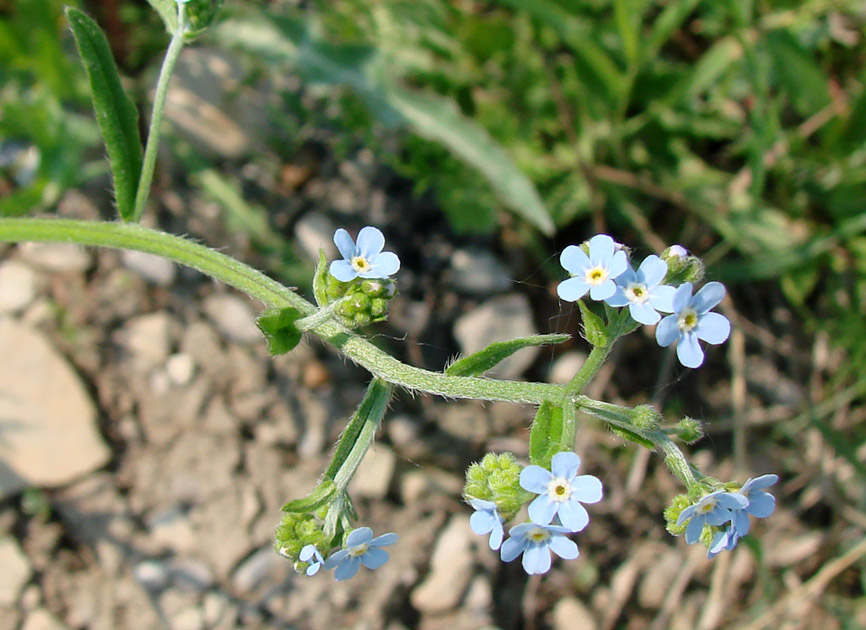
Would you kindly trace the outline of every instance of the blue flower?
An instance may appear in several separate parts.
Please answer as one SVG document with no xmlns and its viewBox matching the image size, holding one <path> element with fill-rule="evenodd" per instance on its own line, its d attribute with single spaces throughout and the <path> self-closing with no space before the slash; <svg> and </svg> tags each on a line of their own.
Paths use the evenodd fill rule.
<svg viewBox="0 0 866 630">
<path fill-rule="evenodd" d="M 603 491 L 601 481 L 593 475 L 576 475 L 582 460 L 573 452 L 559 452 L 551 460 L 551 472 L 537 465 L 529 465 L 520 473 L 520 486 L 527 490 L 539 494 L 529 506 L 529 517 L 535 524 L 548 525 L 557 515 L 560 523 L 569 532 L 577 532 L 585 528 L 589 521 L 589 515 L 581 503 L 595 503 L 601 500 Z"/>
<path fill-rule="evenodd" d="M 309 544 L 300 550 L 299 560 L 310 563 L 306 570 L 306 575 L 311 576 L 315 575 L 323 565 L 324 559 L 316 546 L 312 544 Z"/>
<path fill-rule="evenodd" d="M 677 341 L 677 356 L 683 366 L 691 368 L 699 367 L 704 359 L 704 354 L 698 341 L 699 339 L 711 344 L 719 344 L 725 341 L 730 333 L 730 323 L 722 314 L 709 312 L 711 308 L 720 303 L 725 294 L 724 286 L 717 282 L 709 282 L 692 297 L 692 283 L 686 282 L 676 289 L 673 299 L 673 314 L 663 318 L 656 328 L 656 341 L 664 348 Z"/>
<path fill-rule="evenodd" d="M 680 515 L 676 524 L 679 526 L 689 521 L 685 534 L 685 539 L 688 544 L 693 544 L 698 541 L 705 525 L 720 526 L 732 520 L 732 511 L 744 508 L 748 505 L 748 499 L 740 494 L 718 490 L 703 497 L 696 503 L 685 508 Z"/>
<path fill-rule="evenodd" d="M 676 292 L 674 287 L 660 284 L 669 270 L 666 262 L 656 255 L 649 255 L 641 264 L 636 272 L 629 266 L 616 280 L 616 293 L 605 301 L 611 306 L 618 307 L 628 306 L 631 317 L 640 324 L 651 325 L 658 323 L 661 317 L 658 311 L 669 313 L 673 311 L 673 298 Z"/>
<path fill-rule="evenodd" d="M 566 247 L 560 257 L 560 264 L 573 276 L 561 282 L 557 287 L 557 293 L 561 299 L 572 302 L 582 298 L 588 291 L 592 300 L 601 301 L 612 296 L 617 288 L 613 280 L 626 271 L 628 264 L 625 251 L 618 249 L 613 239 L 609 235 L 599 234 L 589 240 L 589 256 L 586 255 L 580 247 L 573 245 Z"/>
<path fill-rule="evenodd" d="M 726 528 L 717 532 L 712 540 L 708 549 L 708 558 L 712 559 L 723 550 L 731 551 L 735 548 L 741 536 L 737 531 L 732 520 Z"/>
<path fill-rule="evenodd" d="M 366 278 L 385 278 L 397 272 L 400 267 L 399 257 L 392 252 L 382 252 L 385 240 L 381 231 L 374 227 L 368 226 L 361 229 L 358 235 L 357 246 L 347 231 L 341 227 L 334 233 L 334 241 L 344 259 L 332 261 L 329 270 L 331 275 L 341 282 L 349 282 L 357 277 Z"/>
<path fill-rule="evenodd" d="M 502 561 L 510 562 L 523 553 L 522 566 L 529 575 L 546 573 L 551 567 L 551 551 L 563 559 L 573 559 L 578 557 L 579 553 L 577 545 L 563 534 L 569 533 L 566 528 L 552 525 L 540 525 L 531 522 L 518 525 L 510 529 L 509 533 L 511 537 L 503 543 L 500 553 Z"/>
<path fill-rule="evenodd" d="M 326 569 L 335 569 L 335 577 L 338 581 L 350 579 L 357 573 L 361 564 L 370 569 L 376 569 L 384 565 L 389 559 L 389 554 L 378 547 L 392 544 L 397 541 L 398 537 L 396 533 L 389 533 L 373 538 L 373 531 L 368 527 L 364 527 L 353 530 L 347 537 L 344 548 L 331 555 L 323 564 Z"/>
<path fill-rule="evenodd" d="M 489 544 L 490 549 L 495 550 L 499 549 L 502 544 L 504 536 L 504 520 L 498 512 L 497 507 L 495 502 L 478 499 L 470 499 L 469 503 L 476 511 L 470 518 L 470 526 L 473 532 L 480 535 L 490 533 Z"/>
</svg>

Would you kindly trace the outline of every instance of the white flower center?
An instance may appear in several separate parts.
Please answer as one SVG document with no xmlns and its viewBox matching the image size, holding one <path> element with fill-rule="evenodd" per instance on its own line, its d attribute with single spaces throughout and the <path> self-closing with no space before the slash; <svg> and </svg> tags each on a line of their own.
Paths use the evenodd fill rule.
<svg viewBox="0 0 866 630">
<path fill-rule="evenodd" d="M 550 499 L 555 502 L 564 502 L 568 501 L 573 491 L 572 487 L 569 481 L 564 478 L 554 478 L 549 482 L 547 491 Z"/>
<path fill-rule="evenodd" d="M 534 527 L 527 532 L 526 537 L 529 541 L 536 543 L 540 543 L 545 541 L 551 536 L 550 532 L 543 528 L 539 527 Z"/>
<path fill-rule="evenodd" d="M 601 266 L 595 266 L 586 270 L 585 275 L 585 282 L 591 286 L 596 286 L 605 282 L 608 278 L 609 274 L 608 270 Z"/>
<path fill-rule="evenodd" d="M 371 266 L 369 262 L 365 257 L 361 256 L 355 256 L 351 259 L 350 263 L 352 267 L 356 272 L 361 273 L 365 272 L 370 270 Z"/>
<path fill-rule="evenodd" d="M 679 330 L 683 332 L 689 332 L 697 326 L 699 318 L 697 312 L 690 308 L 686 308 L 678 315 L 678 319 L 677 321 Z"/>
<path fill-rule="evenodd" d="M 650 293 L 645 284 L 637 283 L 629 283 L 625 289 L 624 292 L 628 300 L 633 303 L 640 304 L 644 304 L 650 297 Z"/>
<path fill-rule="evenodd" d="M 363 555 L 369 550 L 369 546 L 366 542 L 361 544 L 353 547 L 349 549 L 349 555 L 354 557 L 358 557 Z"/>
</svg>

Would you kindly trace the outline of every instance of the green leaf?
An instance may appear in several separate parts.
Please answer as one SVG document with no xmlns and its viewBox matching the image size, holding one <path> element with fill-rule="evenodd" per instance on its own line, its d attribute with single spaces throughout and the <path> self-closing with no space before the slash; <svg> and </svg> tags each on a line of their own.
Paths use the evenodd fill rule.
<svg viewBox="0 0 866 630">
<path fill-rule="evenodd" d="M 518 338 L 500 342 L 495 342 L 482 350 L 460 359 L 451 364 L 444 372 L 452 376 L 474 376 L 479 375 L 492 368 L 518 350 L 527 347 L 561 343 L 571 338 L 569 334 L 548 334 L 546 335 L 536 335 Z"/>
<path fill-rule="evenodd" d="M 582 300 L 578 300 L 577 303 L 581 312 L 585 337 L 590 344 L 597 347 L 606 345 L 608 342 L 608 336 L 606 327 L 602 319 L 591 311 Z"/>
<path fill-rule="evenodd" d="M 614 15 L 616 24 L 626 56 L 630 65 L 635 66 L 639 59 L 639 49 L 638 45 L 639 37 L 639 32 L 638 22 L 641 16 L 636 13 L 633 0 L 614 0 Z"/>
<path fill-rule="evenodd" d="M 326 479 L 321 483 L 308 495 L 304 498 L 290 501 L 282 507 L 282 512 L 289 512 L 307 514 L 313 512 L 331 501 L 337 491 L 337 486 L 332 480 Z"/>
<path fill-rule="evenodd" d="M 303 334 L 293 324 L 303 316 L 298 309 L 291 307 L 286 308 L 274 308 L 268 309 L 256 320 L 256 324 L 265 336 L 267 341 L 268 350 L 271 355 L 280 355 L 288 352 L 298 345 Z"/>
<path fill-rule="evenodd" d="M 545 468 L 549 467 L 552 458 L 556 453 L 569 448 L 562 445 L 565 427 L 563 407 L 558 406 L 546 401 L 540 405 L 531 427 L 529 455 L 531 464 L 537 465 Z"/>
<path fill-rule="evenodd" d="M 178 10 L 176 0 L 147 0 L 150 5 L 157 11 L 165 24 L 167 30 L 170 34 L 174 34 L 177 29 L 178 24 L 177 20 L 178 16 Z"/>
<path fill-rule="evenodd" d="M 613 433 L 624 439 L 643 446 L 652 450 L 655 450 L 655 445 L 652 441 L 645 438 L 632 431 L 610 424 L 608 426 Z"/>
<path fill-rule="evenodd" d="M 121 217 L 125 220 L 132 219 L 138 180 L 142 166 L 142 149 L 137 125 L 138 115 L 136 108 L 123 89 L 107 40 L 97 24 L 84 13 L 72 7 L 67 7 L 66 12 L 77 46 L 90 82 L 95 115 L 107 149 L 112 172 L 116 199 Z"/>
<path fill-rule="evenodd" d="M 323 248 L 319 248 L 319 257 L 313 281 L 313 290 L 315 299 L 319 307 L 325 307 L 329 304 L 327 291 L 329 267 L 326 255 Z"/>
<path fill-rule="evenodd" d="M 778 82 L 788 95 L 795 110 L 803 117 L 810 116 L 829 104 L 831 100 L 827 84 L 828 78 L 814 60 L 814 55 L 804 49 L 788 30 L 770 31 L 766 36 L 766 47 L 772 57 Z"/>
</svg>

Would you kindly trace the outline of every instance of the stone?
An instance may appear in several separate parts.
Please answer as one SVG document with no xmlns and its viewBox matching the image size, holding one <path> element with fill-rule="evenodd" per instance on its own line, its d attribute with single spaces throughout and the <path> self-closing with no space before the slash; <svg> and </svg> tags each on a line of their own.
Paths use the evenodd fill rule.
<svg viewBox="0 0 866 630">
<path fill-rule="evenodd" d="M 552 624 L 553 630 L 596 630 L 598 624 L 588 608 L 576 598 L 572 597 L 567 597 L 559 601 L 555 606 L 552 613 Z"/>
<path fill-rule="evenodd" d="M 0 574 L 0 606 L 10 606 L 15 604 L 24 586 L 31 577 L 32 569 L 26 557 L 15 540 L 11 538 L 5 538 L 0 541 L 0 566 L 2 570 Z"/>
<path fill-rule="evenodd" d="M 119 334 L 119 340 L 130 355 L 138 368 L 148 370 L 160 365 L 164 364 L 170 353 L 171 339 L 171 318 L 166 312 L 157 312 L 136 317 L 128 321 Z"/>
<path fill-rule="evenodd" d="M 146 589 L 153 592 L 161 590 L 167 586 L 170 578 L 170 574 L 167 566 L 163 562 L 155 560 L 147 560 L 137 564 L 133 570 L 133 575 L 138 582 Z"/>
<path fill-rule="evenodd" d="M 0 477 L 0 499 L 32 486 L 53 486 L 67 483 L 104 465 L 110 459 L 110 452 L 97 431 L 95 408 L 78 376 L 42 334 L 11 319 L 0 320 L 0 345 L 4 354 L 0 367 Z"/>
<path fill-rule="evenodd" d="M 60 272 L 83 272 L 91 265 L 91 257 L 83 248 L 75 244 L 63 243 L 43 243 L 29 242 L 18 245 L 22 259 L 31 264 L 47 271 Z"/>
<path fill-rule="evenodd" d="M 277 555 L 271 547 L 268 546 L 257 551 L 239 565 L 232 577 L 232 584 L 236 591 L 242 593 L 252 592 L 268 578 L 285 569 L 284 561 Z"/>
<path fill-rule="evenodd" d="M 643 577 L 638 589 L 638 600 L 642 607 L 652 609 L 660 609 L 675 578 L 681 569 L 685 561 L 679 551 L 673 550 L 665 553 L 652 563 Z"/>
<path fill-rule="evenodd" d="M 67 630 L 67 627 L 59 621 L 45 609 L 39 608 L 27 614 L 20 630 Z"/>
<path fill-rule="evenodd" d="M 477 249 L 456 249 L 450 258 L 451 272 L 451 284 L 457 290 L 466 294 L 483 296 L 507 291 L 512 285 L 509 269 L 497 259 L 488 251 Z"/>
<path fill-rule="evenodd" d="M 307 260 L 318 261 L 320 247 L 324 250 L 326 255 L 330 260 L 339 255 L 333 241 L 333 236 L 336 229 L 333 223 L 321 213 L 308 213 L 299 220 L 295 227 L 295 236 Z"/>
<path fill-rule="evenodd" d="M 569 382 L 574 376 L 587 358 L 586 354 L 575 351 L 570 351 L 562 354 L 554 360 L 549 370 L 548 380 L 552 383 L 557 384 L 564 384 Z"/>
<path fill-rule="evenodd" d="M 459 318 L 454 324 L 454 334 L 464 356 L 481 350 L 494 342 L 508 340 L 513 338 L 537 334 L 528 298 L 521 294 L 508 294 L 487 301 Z M 539 347 L 529 347 L 518 351 L 487 372 L 487 374 L 505 379 L 517 378 L 534 360 L 540 351 Z"/>
<path fill-rule="evenodd" d="M 201 630 L 204 626 L 203 612 L 197 607 L 193 606 L 189 606 L 182 609 L 174 615 L 170 621 L 171 630 Z"/>
<path fill-rule="evenodd" d="M 0 264 L 0 313 L 11 313 L 22 309 L 29 305 L 35 296 L 36 290 L 36 275 L 30 267 L 16 260 L 8 260 Z"/>
<path fill-rule="evenodd" d="M 175 264 L 169 259 L 149 253 L 131 250 L 123 250 L 121 256 L 124 266 L 146 280 L 160 286 L 168 287 L 174 282 L 177 271 Z"/>
<path fill-rule="evenodd" d="M 255 324 L 256 315 L 248 301 L 236 295 L 217 293 L 209 296 L 205 299 L 203 307 L 205 312 L 215 324 L 218 330 L 231 340 L 241 343 L 249 343 L 264 340 L 263 336 Z"/>
<path fill-rule="evenodd" d="M 166 370 L 170 380 L 174 385 L 181 386 L 188 385 L 191 381 L 195 373 L 195 362 L 192 356 L 186 353 L 179 353 L 169 356 L 166 362 Z"/>
<path fill-rule="evenodd" d="M 383 499 L 387 494 L 396 465 L 396 455 L 388 448 L 374 443 L 366 454 L 350 484 L 350 495 L 378 500 Z"/>
<path fill-rule="evenodd" d="M 410 598 L 412 605 L 421 612 L 427 614 L 443 613 L 454 608 L 461 600 L 472 576 L 473 555 L 472 551 L 474 535 L 469 526 L 469 519 L 464 515 L 453 516 L 442 531 L 435 545 L 430 564 L 430 572 L 423 582 L 412 591 Z"/>
</svg>

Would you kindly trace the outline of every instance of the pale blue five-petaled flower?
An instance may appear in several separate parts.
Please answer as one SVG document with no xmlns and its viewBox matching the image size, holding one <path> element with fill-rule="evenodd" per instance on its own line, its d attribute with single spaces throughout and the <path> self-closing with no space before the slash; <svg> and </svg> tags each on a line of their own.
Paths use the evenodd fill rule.
<svg viewBox="0 0 866 630">
<path fill-rule="evenodd" d="M 662 319 L 656 329 L 656 340 L 663 348 L 677 342 L 676 352 L 680 363 L 686 367 L 693 368 L 699 367 L 703 363 L 704 354 L 699 343 L 699 339 L 713 345 L 725 342 L 730 333 L 730 323 L 725 316 L 709 311 L 721 302 L 725 294 L 725 287 L 720 282 L 709 282 L 692 297 L 693 284 L 686 282 L 678 287 L 673 297 L 673 314 Z"/>
<path fill-rule="evenodd" d="M 756 478 L 750 478 L 737 493 L 747 499 L 748 503 L 745 507 L 731 510 L 731 521 L 725 529 L 716 533 L 708 549 L 708 556 L 712 558 L 723 550 L 731 551 L 737 544 L 740 538 L 748 534 L 750 527 L 749 515 L 759 518 L 765 518 L 771 515 L 775 508 L 775 497 L 765 490 L 778 482 L 778 475 L 772 474 L 767 474 Z"/>
<path fill-rule="evenodd" d="M 330 265 L 329 270 L 331 275 L 341 282 L 348 282 L 358 277 L 365 278 L 386 278 L 397 272 L 401 266 L 398 256 L 392 252 L 384 251 L 385 238 L 381 231 L 371 226 L 366 226 L 359 231 L 356 243 L 345 229 L 341 228 L 337 229 L 333 239 L 343 259 L 333 261 Z"/>
<path fill-rule="evenodd" d="M 568 528 L 551 525 L 541 525 L 531 522 L 518 525 L 509 530 L 510 538 L 503 543 L 500 552 L 501 560 L 509 563 L 523 553 L 522 566 L 529 575 L 546 573 L 551 567 L 550 551 L 564 559 L 573 559 L 578 557 L 579 553 L 578 546 L 564 535 L 569 532 Z"/>
<path fill-rule="evenodd" d="M 559 297 L 564 300 L 574 302 L 589 293 L 592 300 L 601 301 L 612 296 L 616 290 L 615 278 L 625 272 L 628 265 L 626 252 L 620 248 L 610 236 L 601 233 L 589 240 L 589 256 L 580 247 L 573 245 L 567 246 L 560 256 L 560 264 L 572 276 L 558 284 L 557 291 Z"/>
<path fill-rule="evenodd" d="M 676 524 L 679 526 L 689 521 L 685 534 L 685 539 L 688 544 L 693 544 L 699 540 L 705 525 L 720 526 L 733 519 L 733 511 L 745 508 L 749 502 L 747 498 L 738 493 L 719 490 L 704 496 L 696 503 L 685 508 L 681 513 Z"/>
<path fill-rule="evenodd" d="M 667 263 L 656 255 L 650 255 L 642 262 L 637 271 L 628 266 L 625 272 L 616 278 L 616 292 L 610 297 L 605 300 L 610 306 L 619 307 L 628 306 L 631 317 L 636 321 L 645 325 L 655 325 L 661 318 L 659 311 L 669 313 L 673 311 L 673 298 L 676 292 L 676 287 L 660 284 L 667 273 L 668 267 Z"/>
<path fill-rule="evenodd" d="M 338 581 L 350 579 L 355 576 L 362 564 L 369 569 L 376 569 L 384 565 L 389 559 L 389 554 L 379 547 L 394 544 L 399 537 L 394 533 L 387 533 L 374 538 L 372 529 L 368 527 L 361 527 L 350 532 L 346 539 L 344 548 L 331 555 L 324 563 L 325 569 L 335 569 L 335 577 Z"/>
<path fill-rule="evenodd" d="M 535 524 L 546 525 L 552 522 L 558 516 L 559 522 L 568 532 L 578 532 L 585 528 L 589 521 L 589 516 L 582 503 L 595 503 L 601 500 L 603 492 L 600 480 L 593 475 L 577 475 L 581 461 L 579 456 L 572 452 L 560 452 L 553 456 L 550 471 L 536 465 L 529 465 L 521 471 L 520 484 L 524 489 L 539 495 L 531 503 L 528 510 L 530 518 Z"/>
<path fill-rule="evenodd" d="M 497 506 L 495 502 L 478 499 L 470 499 L 469 502 L 475 511 L 470 518 L 470 526 L 473 532 L 480 535 L 490 533 L 489 546 L 492 550 L 496 550 L 501 547 L 504 536 L 504 520 L 498 512 Z"/>
<path fill-rule="evenodd" d="M 315 575 L 323 565 L 325 561 L 322 555 L 314 544 L 309 544 L 302 548 L 299 554 L 299 560 L 310 563 L 306 570 L 306 575 L 311 576 Z"/>
</svg>

